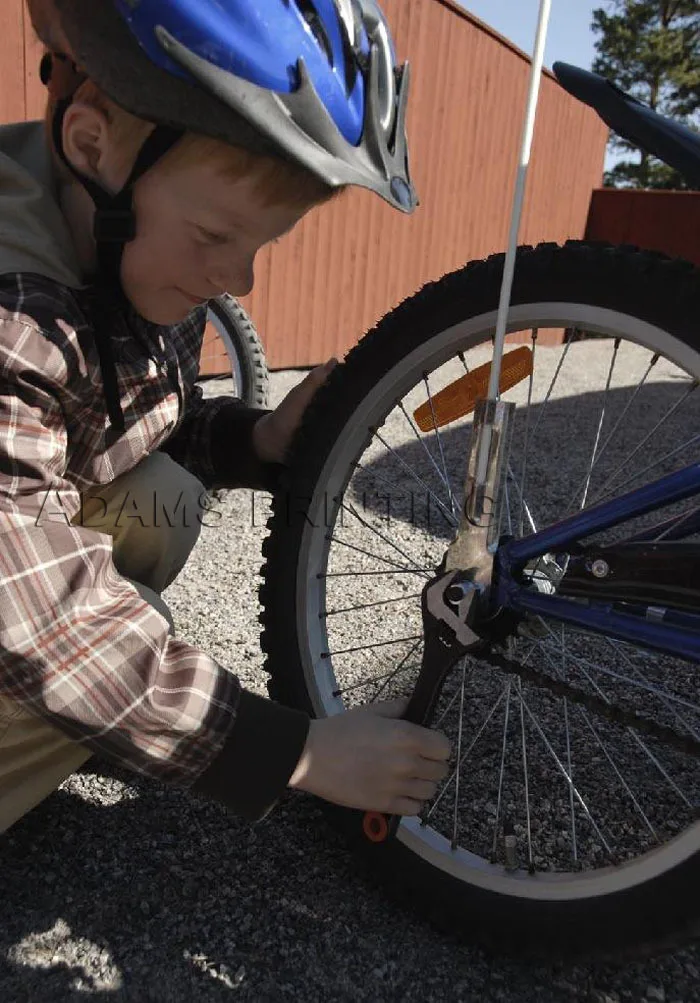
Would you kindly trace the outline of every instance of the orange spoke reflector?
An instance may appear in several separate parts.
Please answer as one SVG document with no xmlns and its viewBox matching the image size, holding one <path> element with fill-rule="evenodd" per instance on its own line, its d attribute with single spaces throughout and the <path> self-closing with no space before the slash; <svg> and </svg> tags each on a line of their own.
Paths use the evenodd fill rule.
<svg viewBox="0 0 700 1003">
<path fill-rule="evenodd" d="M 432 401 L 428 400 L 414 411 L 414 418 L 421 431 L 428 432 L 443 426 L 471 413 L 475 408 L 477 399 L 487 397 L 492 362 L 488 362 L 459 378 L 433 396 Z M 533 354 L 529 346 L 523 346 L 503 356 L 499 385 L 501 395 L 531 375 L 533 367 Z"/>
</svg>

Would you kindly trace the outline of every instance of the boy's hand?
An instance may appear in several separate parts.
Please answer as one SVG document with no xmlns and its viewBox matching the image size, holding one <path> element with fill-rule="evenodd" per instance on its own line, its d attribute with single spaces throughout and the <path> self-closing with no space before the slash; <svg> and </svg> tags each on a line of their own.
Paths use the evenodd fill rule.
<svg viewBox="0 0 700 1003">
<path fill-rule="evenodd" d="M 438 783 L 447 776 L 450 744 L 444 734 L 398 719 L 405 710 L 407 701 L 398 700 L 357 708 L 335 716 L 312 720 L 305 748 L 287 786 L 308 792 L 344 807 L 410 816 L 419 814 L 424 803 L 434 797 Z"/>
<path fill-rule="evenodd" d="M 301 421 L 305 410 L 315 393 L 338 362 L 334 357 L 324 364 L 316 367 L 310 371 L 302 382 L 292 389 L 274 411 L 257 421 L 253 428 L 253 445 L 260 460 L 267 462 L 284 462 L 293 436 Z"/>
</svg>

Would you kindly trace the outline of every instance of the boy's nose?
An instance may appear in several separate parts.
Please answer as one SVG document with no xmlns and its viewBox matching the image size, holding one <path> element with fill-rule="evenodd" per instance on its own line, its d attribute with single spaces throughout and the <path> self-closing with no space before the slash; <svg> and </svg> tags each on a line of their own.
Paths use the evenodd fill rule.
<svg viewBox="0 0 700 1003">
<path fill-rule="evenodd" d="M 239 263 L 236 267 L 229 269 L 224 273 L 223 269 L 210 275 L 209 282 L 211 286 L 236 297 L 242 297 L 247 295 L 252 291 L 254 284 L 254 258 L 246 263 Z M 211 295 L 219 295 L 222 293 L 215 293 Z"/>
</svg>

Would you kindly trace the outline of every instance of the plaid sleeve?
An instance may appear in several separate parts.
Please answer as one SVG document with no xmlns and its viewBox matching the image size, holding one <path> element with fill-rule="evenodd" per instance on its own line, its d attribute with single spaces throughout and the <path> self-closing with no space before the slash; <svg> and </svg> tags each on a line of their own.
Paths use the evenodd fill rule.
<svg viewBox="0 0 700 1003">
<path fill-rule="evenodd" d="M 197 477 L 207 489 L 244 487 L 272 491 L 277 489 L 281 464 L 260 462 L 253 447 L 252 433 L 255 423 L 270 410 L 248 407 L 239 399 L 226 395 L 204 399 L 202 387 L 195 383 L 186 400 L 184 417 L 174 434 L 159 448 Z"/>
<path fill-rule="evenodd" d="M 238 808 L 236 797 L 254 817 L 271 797 L 279 796 L 299 756 L 308 721 L 242 690 L 237 678 L 208 655 L 168 633 L 168 624 L 114 568 L 111 536 L 69 522 L 80 509 L 80 493 L 66 477 L 67 432 L 63 413 L 75 407 L 82 390 L 66 372 L 70 355 L 32 326 L 12 320 L 0 323 L 0 664 L 0 691 L 82 743 L 133 770 L 181 785 L 195 785 Z M 261 788 L 255 783 L 256 759 L 264 733 L 267 747 L 278 722 L 280 738 L 267 762 Z"/>
</svg>

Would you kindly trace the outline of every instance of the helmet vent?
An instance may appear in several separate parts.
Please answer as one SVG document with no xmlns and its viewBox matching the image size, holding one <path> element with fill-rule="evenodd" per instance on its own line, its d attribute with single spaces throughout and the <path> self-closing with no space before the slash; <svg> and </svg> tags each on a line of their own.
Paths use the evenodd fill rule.
<svg viewBox="0 0 700 1003">
<path fill-rule="evenodd" d="M 334 63 L 332 45 L 327 33 L 321 17 L 315 5 L 312 0 L 295 0 L 296 5 L 310 29 L 316 40 L 323 49 L 331 67 L 333 67 Z"/>
<path fill-rule="evenodd" d="M 356 57 L 359 47 L 353 44 L 348 24 L 341 12 L 340 25 L 343 48 L 345 79 L 347 94 L 351 94 L 355 85 L 359 69 Z M 358 12 L 357 5 L 352 3 L 352 12 L 354 16 L 353 33 L 356 40 L 360 38 L 361 22 L 357 22 Z"/>
</svg>

